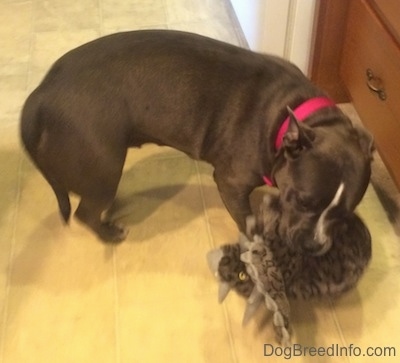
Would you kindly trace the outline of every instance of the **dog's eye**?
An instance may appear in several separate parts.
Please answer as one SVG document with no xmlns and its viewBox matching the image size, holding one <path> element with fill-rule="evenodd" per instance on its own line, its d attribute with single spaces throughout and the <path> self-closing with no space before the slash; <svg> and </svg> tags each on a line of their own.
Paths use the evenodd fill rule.
<svg viewBox="0 0 400 363">
<path fill-rule="evenodd" d="M 238 275 L 239 280 L 243 281 L 247 281 L 249 277 L 245 272 L 241 271 L 240 271 Z"/>
</svg>

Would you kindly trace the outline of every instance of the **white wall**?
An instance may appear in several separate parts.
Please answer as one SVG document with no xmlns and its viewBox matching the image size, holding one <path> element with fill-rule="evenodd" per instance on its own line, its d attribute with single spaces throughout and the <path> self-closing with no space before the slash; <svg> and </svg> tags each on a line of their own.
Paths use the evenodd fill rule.
<svg viewBox="0 0 400 363">
<path fill-rule="evenodd" d="M 314 13 L 316 0 L 230 0 L 235 11 L 247 41 L 251 49 L 255 51 L 274 54 L 285 58 L 296 64 L 304 73 L 308 74 L 309 60 L 311 50 Z"/>
</svg>

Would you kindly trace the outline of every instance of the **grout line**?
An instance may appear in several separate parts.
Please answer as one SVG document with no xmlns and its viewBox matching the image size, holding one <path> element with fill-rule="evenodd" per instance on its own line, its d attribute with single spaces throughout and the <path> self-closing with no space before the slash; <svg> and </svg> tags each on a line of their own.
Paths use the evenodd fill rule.
<svg viewBox="0 0 400 363">
<path fill-rule="evenodd" d="M 338 331 L 342 345 L 343 346 L 347 346 L 347 342 L 346 340 L 342 329 L 338 318 L 336 312 L 332 299 L 329 296 L 328 300 L 331 313 L 332 316 L 336 327 Z M 349 357 L 347 355 L 346 357 L 346 361 L 350 363 L 351 361 Z"/>
<path fill-rule="evenodd" d="M 103 0 L 97 0 L 98 11 L 99 23 L 98 30 L 99 36 L 104 36 L 104 23 L 103 4 Z"/>
<path fill-rule="evenodd" d="M 169 24 L 168 13 L 168 7 L 167 0 L 162 0 L 163 5 L 164 17 L 165 22 L 164 20 L 165 25 L 168 25 Z M 167 27 L 168 29 L 168 26 Z"/>
<path fill-rule="evenodd" d="M 228 14 L 228 17 L 232 25 L 233 30 L 236 36 L 236 40 L 237 40 L 239 45 L 243 48 L 250 49 L 249 44 L 245 36 L 242 28 L 239 21 L 236 13 L 234 9 L 230 0 L 225 0 L 224 2 L 225 8 Z"/>
<path fill-rule="evenodd" d="M 112 246 L 113 266 L 113 276 L 114 298 L 114 317 L 115 323 L 114 327 L 115 341 L 115 363 L 121 363 L 121 355 L 120 332 L 120 312 L 119 293 L 118 284 L 117 261 L 117 246 Z"/>
<path fill-rule="evenodd" d="M 7 332 L 8 320 L 9 304 L 9 300 L 11 288 L 11 278 L 12 274 L 15 251 L 16 238 L 17 232 L 17 224 L 19 213 L 19 208 L 21 196 L 21 188 L 23 156 L 21 148 L 19 151 L 19 157 L 17 179 L 17 189 L 15 197 L 15 205 L 14 214 L 12 222 L 13 226 L 11 240 L 8 262 L 8 267 L 6 270 L 6 279 L 4 299 L 4 308 L 3 313 L 1 317 L 2 324 L 2 328 L 0 330 L 0 362 L 5 362 L 5 344 Z"/>
<path fill-rule="evenodd" d="M 206 227 L 209 240 L 209 244 L 211 245 L 211 248 L 216 248 L 214 238 L 213 238 L 209 221 L 210 219 L 207 210 L 204 194 L 204 190 L 198 163 L 195 159 L 195 164 L 198 184 L 200 188 L 200 192 L 205 220 Z M 225 326 L 229 341 L 230 349 L 232 357 L 232 363 L 239 363 L 238 359 L 233 336 L 232 331 L 231 322 L 230 324 L 229 313 L 224 302 L 221 307 L 222 309 L 225 322 Z"/>
<path fill-rule="evenodd" d="M 287 22 L 285 38 L 284 50 L 284 54 L 283 55 L 285 59 L 290 60 L 292 56 L 293 40 L 293 34 L 294 30 L 296 13 L 297 5 L 297 0 L 292 0 L 294 1 L 290 1 L 287 17 Z"/>
<path fill-rule="evenodd" d="M 9 309 L 9 300 L 11 288 L 11 279 L 13 268 L 13 263 L 15 254 L 17 230 L 17 225 L 21 196 L 21 190 L 23 173 L 22 169 L 24 157 L 22 148 L 20 147 L 17 149 L 19 154 L 17 176 L 17 181 L 15 199 L 15 204 L 14 213 L 12 221 L 13 227 L 11 237 L 10 249 L 8 259 L 8 266 L 5 273 L 6 278 L 4 300 L 4 310 L 0 317 L 1 321 L 0 336 L 0 363 L 5 362 L 6 337 L 7 333 Z M 29 55 L 28 64 L 26 69 L 25 92 L 27 97 L 32 76 L 32 56 L 34 47 L 35 35 L 35 17 L 37 4 L 35 1 L 32 6 L 29 46 Z"/>
<path fill-rule="evenodd" d="M 232 359 L 233 363 L 239 363 L 239 361 L 235 347 L 235 344 L 232 331 L 231 320 L 230 320 L 226 302 L 223 302 L 222 307 L 224 317 L 225 321 L 225 324 L 229 340 L 229 342 L 231 350 Z"/>
<path fill-rule="evenodd" d="M 29 59 L 28 63 L 26 80 L 25 87 L 26 96 L 28 96 L 28 91 L 30 91 L 30 89 L 32 78 L 32 65 L 34 46 L 36 38 L 36 34 L 35 30 L 36 26 L 35 17 L 36 7 L 37 3 L 35 2 L 32 9 L 31 30 L 30 42 L 29 47 Z"/>
</svg>

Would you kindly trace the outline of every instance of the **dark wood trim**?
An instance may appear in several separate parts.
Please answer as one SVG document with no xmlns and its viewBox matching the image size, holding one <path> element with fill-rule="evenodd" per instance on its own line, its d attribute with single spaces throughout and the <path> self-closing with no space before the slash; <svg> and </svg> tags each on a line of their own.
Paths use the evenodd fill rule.
<svg viewBox="0 0 400 363">
<path fill-rule="evenodd" d="M 349 0 L 317 0 L 314 27 L 314 38 L 313 53 L 311 57 L 310 76 L 312 81 L 318 86 L 326 92 L 337 102 L 349 102 L 350 98 L 346 89 L 340 77 L 340 66 L 342 51 L 346 30 L 346 26 Z"/>
</svg>

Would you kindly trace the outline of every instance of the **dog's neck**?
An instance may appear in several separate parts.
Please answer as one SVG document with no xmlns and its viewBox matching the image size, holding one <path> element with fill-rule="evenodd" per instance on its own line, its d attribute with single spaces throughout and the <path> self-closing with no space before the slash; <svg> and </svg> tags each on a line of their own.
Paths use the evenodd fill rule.
<svg viewBox="0 0 400 363">
<path fill-rule="evenodd" d="M 324 108 L 331 107 L 335 106 L 335 103 L 330 99 L 326 97 L 316 97 L 307 100 L 294 109 L 293 112 L 298 121 L 302 122 L 314 113 Z M 284 136 L 288 130 L 289 124 L 289 115 L 283 122 L 278 130 L 274 145 L 277 152 L 282 146 Z M 265 184 L 271 186 L 275 185 L 273 181 L 270 177 L 264 175 L 263 178 Z"/>
</svg>

